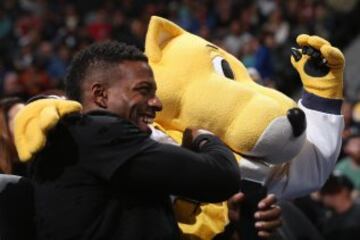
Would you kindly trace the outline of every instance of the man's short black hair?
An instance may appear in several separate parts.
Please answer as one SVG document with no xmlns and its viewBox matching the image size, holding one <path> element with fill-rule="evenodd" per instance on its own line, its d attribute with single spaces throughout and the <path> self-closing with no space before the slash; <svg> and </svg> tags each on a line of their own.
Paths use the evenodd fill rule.
<svg viewBox="0 0 360 240">
<path fill-rule="evenodd" d="M 324 185 L 320 190 L 321 194 L 333 195 L 336 194 L 345 188 L 349 190 L 350 192 L 354 189 L 354 185 L 348 177 L 337 172 L 336 172 L 332 174 L 331 174 L 328 179 Z"/>
<path fill-rule="evenodd" d="M 96 70 L 101 68 L 105 72 L 107 68 L 115 66 L 123 61 L 127 60 L 136 61 L 146 61 L 147 63 L 147 58 L 142 51 L 135 47 L 127 44 L 114 41 L 107 41 L 109 42 L 97 43 L 93 44 L 86 48 L 78 52 L 74 57 L 69 67 L 67 75 L 65 79 L 65 90 L 66 94 L 69 99 L 76 100 L 81 102 L 82 96 L 81 87 L 84 81 L 87 77 L 90 70 Z"/>
</svg>

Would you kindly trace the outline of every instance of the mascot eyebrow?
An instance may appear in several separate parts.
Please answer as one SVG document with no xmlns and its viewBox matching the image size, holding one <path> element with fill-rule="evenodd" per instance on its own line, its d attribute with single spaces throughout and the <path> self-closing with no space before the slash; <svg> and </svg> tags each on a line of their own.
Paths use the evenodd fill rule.
<svg viewBox="0 0 360 240">
<path fill-rule="evenodd" d="M 224 76 L 230 79 L 235 80 L 235 77 L 230 65 L 227 60 L 223 59 L 221 59 L 220 64 L 222 70 L 221 71 Z M 215 46 L 210 44 L 206 44 L 205 46 L 216 50 L 219 50 L 219 48 Z"/>
<path fill-rule="evenodd" d="M 217 50 L 220 49 L 210 44 L 207 44 L 206 47 L 207 47 L 213 48 Z"/>
</svg>

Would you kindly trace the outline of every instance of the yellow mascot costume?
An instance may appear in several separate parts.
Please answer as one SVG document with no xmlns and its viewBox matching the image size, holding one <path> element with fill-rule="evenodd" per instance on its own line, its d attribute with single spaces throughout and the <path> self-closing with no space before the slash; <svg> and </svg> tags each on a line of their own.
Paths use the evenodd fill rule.
<svg viewBox="0 0 360 240">
<path fill-rule="evenodd" d="M 153 70 L 158 87 L 158 94 L 163 104 L 163 111 L 159 113 L 156 119 L 156 126 L 181 145 L 182 133 L 186 127 L 207 129 L 215 133 L 233 150 L 240 162 L 245 162 L 244 158 L 262 162 L 266 166 L 271 165 L 274 170 L 281 170 L 283 164 L 291 160 L 300 153 L 306 142 L 306 121 L 295 102 L 277 91 L 258 85 L 252 80 L 243 64 L 231 55 L 218 47 L 194 35 L 187 32 L 175 24 L 163 18 L 153 17 L 150 22 L 146 40 L 146 47 L 145 51 Z M 337 101 L 342 98 L 342 79 L 344 59 L 340 51 L 321 38 L 304 35 L 300 35 L 297 40 L 299 46 L 309 46 L 320 51 L 330 65 L 332 69 L 323 76 L 316 77 L 307 74 L 303 69 L 311 55 L 304 54 L 293 48 L 295 58 L 291 59 L 293 64 L 300 74 L 307 92 L 326 99 L 335 99 L 333 104 L 337 105 Z M 217 233 L 221 232 L 227 222 L 227 213 L 225 204 L 195 204 L 181 199 L 174 203 L 180 226 L 187 237 L 196 236 L 202 239 L 210 239 Z M 276 172 L 269 169 L 266 175 L 259 178 L 250 171 L 249 178 L 265 182 Z M 264 166 L 257 165 L 255 170 Z M 340 125 L 335 132 L 339 133 Z"/>
</svg>

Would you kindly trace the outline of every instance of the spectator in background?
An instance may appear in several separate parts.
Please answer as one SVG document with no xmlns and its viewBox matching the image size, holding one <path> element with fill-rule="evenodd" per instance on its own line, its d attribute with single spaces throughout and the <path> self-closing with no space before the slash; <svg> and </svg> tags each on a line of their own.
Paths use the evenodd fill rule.
<svg viewBox="0 0 360 240">
<path fill-rule="evenodd" d="M 240 54 L 240 58 L 244 65 L 248 68 L 255 68 L 255 56 L 259 46 L 259 43 L 256 37 L 252 37 L 249 41 L 245 42 L 241 49 Z"/>
<path fill-rule="evenodd" d="M 17 113 L 24 105 L 23 101 L 19 98 L 14 97 L 10 98 L 5 98 L 0 101 L 0 173 L 20 175 L 22 176 L 26 175 L 26 171 L 25 166 L 19 162 L 15 146 L 13 140 L 13 130 L 14 118 Z"/>
<path fill-rule="evenodd" d="M 343 140 L 345 140 L 352 135 L 352 125 L 353 121 L 352 117 L 353 109 L 353 105 L 350 101 L 344 100 L 341 110 L 341 112 L 344 117 L 344 130 L 342 136 L 343 134 Z"/>
<path fill-rule="evenodd" d="M 236 56 L 239 56 L 240 51 L 242 47 L 250 42 L 252 38 L 251 34 L 245 31 L 244 27 L 240 25 L 242 24 L 237 20 L 233 20 L 231 23 L 230 27 L 230 31 L 228 35 L 224 38 L 224 45 L 227 50 L 232 54 Z"/>
<path fill-rule="evenodd" d="M 92 39 L 99 42 L 101 41 L 108 40 L 110 39 L 112 28 L 111 24 L 107 21 L 107 13 L 104 9 L 100 9 L 96 11 L 96 12 L 94 20 L 89 23 L 88 28 L 89 33 Z"/>
<path fill-rule="evenodd" d="M 79 16 L 77 11 L 74 5 L 70 5 L 70 4 L 66 6 L 65 11 L 65 20 L 64 18 L 65 25 L 68 30 L 72 31 L 76 30 L 79 26 L 80 19 L 78 18 L 81 16 Z"/>
<path fill-rule="evenodd" d="M 13 96 L 24 97 L 24 91 L 23 87 L 19 81 L 19 77 L 17 73 L 13 71 L 10 71 L 6 73 L 5 74 L 2 81 L 0 80 L 1 85 L 0 87 L 1 91 L 0 92 L 2 96 Z"/>
<path fill-rule="evenodd" d="M 128 24 L 127 19 L 123 11 L 122 11 L 118 9 L 116 10 L 115 11 L 112 20 L 113 31 L 112 32 L 112 38 L 117 41 L 122 42 L 129 44 L 131 44 L 132 39 L 131 32 L 130 28 Z"/>
<path fill-rule="evenodd" d="M 214 6 L 214 12 L 216 20 L 217 23 L 216 28 L 219 33 L 219 35 L 224 35 L 227 31 L 228 25 L 229 27 L 232 19 L 231 13 L 232 7 L 231 0 L 224 0 L 222 1 L 215 1 Z"/>
<path fill-rule="evenodd" d="M 20 75 L 20 82 L 23 86 L 24 88 L 25 94 L 29 97 L 36 95 L 51 88 L 52 88 L 52 86 L 50 78 L 48 73 L 45 68 L 46 66 L 44 61 L 43 63 L 43 59 L 37 58 L 32 62 L 30 66 L 23 71 Z"/>
<path fill-rule="evenodd" d="M 344 149 L 344 153 L 348 156 L 343 159 L 337 164 L 335 169 L 350 179 L 354 186 L 359 192 L 360 190 L 360 135 L 354 135 L 349 138 L 346 143 Z"/>
<path fill-rule="evenodd" d="M 275 45 L 275 41 L 273 32 L 268 31 L 264 30 L 261 35 L 260 40 L 260 45 L 259 45 L 255 54 L 255 67 L 259 72 L 262 78 L 266 82 L 271 82 L 273 75 L 273 68 L 271 52 Z"/>
<path fill-rule="evenodd" d="M 290 30 L 290 27 L 288 22 L 284 20 L 283 15 L 281 9 L 278 8 L 271 12 L 271 13 L 267 22 L 265 23 L 264 28 L 274 33 L 274 38 L 277 46 L 285 43 L 288 39 L 289 34 Z"/>
<path fill-rule="evenodd" d="M 354 134 L 356 134 L 360 135 L 360 101 L 358 101 L 354 104 L 352 114 L 352 131 L 350 131 Z"/>
<path fill-rule="evenodd" d="M 319 1 L 315 6 L 314 13 L 314 33 L 326 39 L 330 39 L 330 27 L 331 21 L 329 21 L 329 12 L 324 3 Z"/>
<path fill-rule="evenodd" d="M 34 58 L 34 53 L 33 49 L 29 43 L 22 43 L 21 47 L 17 51 L 14 57 L 14 66 L 15 66 L 17 70 L 24 70 L 28 68 L 31 64 Z"/>
<path fill-rule="evenodd" d="M 69 48 L 65 45 L 63 44 L 58 47 L 58 48 L 56 52 L 52 56 L 47 66 L 47 71 L 53 82 L 54 86 L 58 86 L 65 75 L 66 74 L 66 70 L 70 63 L 71 57 L 71 52 Z"/>
<path fill-rule="evenodd" d="M 133 44 L 140 49 L 143 50 L 144 48 L 145 39 L 147 27 L 145 23 L 142 21 L 138 19 L 133 19 L 130 24 L 130 28 L 132 33 L 132 37 L 134 42 L 130 44 Z"/>
<path fill-rule="evenodd" d="M 0 8 L 0 40 L 2 40 L 7 37 L 10 33 L 11 31 L 12 23 L 8 16 L 7 16 L 2 8 Z"/>
<path fill-rule="evenodd" d="M 181 1 L 177 7 L 176 11 L 177 13 L 176 19 L 175 21 L 185 29 L 191 32 L 195 32 L 197 30 L 196 27 L 196 21 L 194 17 L 192 12 L 192 8 L 194 4 L 192 1 Z"/>
<path fill-rule="evenodd" d="M 331 209 L 332 213 L 325 221 L 322 228 L 324 236 L 326 240 L 337 240 L 341 239 L 352 240 L 356 240 L 360 239 L 360 205 L 353 200 L 352 195 L 353 185 L 349 179 L 345 176 L 341 175 L 331 175 L 330 177 L 321 190 L 321 196 L 323 204 Z"/>
</svg>

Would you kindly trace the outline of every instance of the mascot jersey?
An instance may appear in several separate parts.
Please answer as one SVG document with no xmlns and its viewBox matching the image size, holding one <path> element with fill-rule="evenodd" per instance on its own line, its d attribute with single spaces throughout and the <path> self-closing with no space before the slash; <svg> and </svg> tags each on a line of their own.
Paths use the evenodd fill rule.
<svg viewBox="0 0 360 240">
<path fill-rule="evenodd" d="M 345 60 L 342 53 L 325 40 L 316 36 L 301 35 L 296 39 L 300 49 L 293 49 L 292 64 L 299 74 L 304 87 L 304 93 L 298 104 L 278 91 L 258 85 L 250 77 L 246 69 L 240 61 L 214 44 L 187 32 L 172 22 L 159 17 L 152 17 L 146 37 L 145 52 L 153 70 L 158 89 L 157 93 L 163 104 L 163 111 L 157 116 L 152 138 L 168 143 L 180 144 L 185 127 L 207 129 L 219 136 L 232 150 L 238 159 L 243 179 L 249 179 L 266 185 L 271 192 L 282 198 L 290 198 L 306 194 L 321 187 L 334 167 L 341 144 L 341 132 L 343 128 L 343 118 L 340 114 L 342 99 L 343 73 Z M 228 221 L 226 203 L 215 204 L 197 203 L 184 199 L 180 201 L 175 201 L 175 211 L 179 225 L 184 234 L 184 238 L 197 239 L 210 239 L 223 230 Z M 47 128 L 42 127 L 44 133 L 38 136 L 43 140 L 36 144 L 26 144 L 26 132 L 34 132 L 36 125 L 14 132 L 20 158 L 24 160 L 29 159 L 44 146 Z M 34 115 L 39 118 L 46 118 L 46 114 L 34 112 L 18 118 L 17 125 Z M 58 112 L 59 118 L 64 114 Z"/>
</svg>

